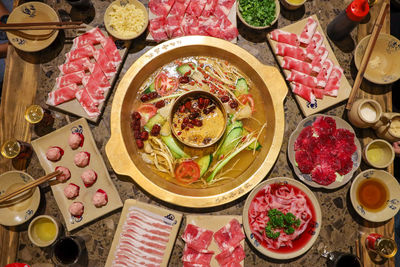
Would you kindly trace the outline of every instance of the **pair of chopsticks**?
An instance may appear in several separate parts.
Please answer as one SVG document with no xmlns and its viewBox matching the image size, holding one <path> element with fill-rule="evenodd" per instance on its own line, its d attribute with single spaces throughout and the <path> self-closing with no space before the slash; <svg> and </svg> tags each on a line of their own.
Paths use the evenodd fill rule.
<svg viewBox="0 0 400 267">
<path fill-rule="evenodd" d="M 84 22 L 80 21 L 75 21 L 77 22 L 52 22 L 20 23 L 14 23 L 0 24 L 0 30 L 6 31 L 11 30 L 49 30 L 70 29 L 78 29 L 87 27 L 85 26 L 79 26 Z"/>
<path fill-rule="evenodd" d="M 57 171 L 50 173 L 35 180 L 26 184 L 23 186 L 10 193 L 1 197 L 0 198 L 0 203 L 1 203 L 10 199 L 28 190 L 45 182 L 53 178 L 62 173 L 61 171 Z"/>
<path fill-rule="evenodd" d="M 346 106 L 346 110 L 350 110 L 352 106 L 360 86 L 362 81 L 369 61 L 373 50 L 380 32 L 384 22 L 389 6 L 388 2 L 384 2 L 380 10 L 379 14 L 377 18 L 370 38 L 363 57 L 352 89 Z"/>
</svg>

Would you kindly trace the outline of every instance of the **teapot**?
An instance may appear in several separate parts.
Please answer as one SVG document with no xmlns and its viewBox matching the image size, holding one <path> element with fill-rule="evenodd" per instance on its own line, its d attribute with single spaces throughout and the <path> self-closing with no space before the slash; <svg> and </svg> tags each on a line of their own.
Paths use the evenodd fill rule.
<svg viewBox="0 0 400 267">
<path fill-rule="evenodd" d="M 400 141 L 400 113 L 388 112 L 390 113 L 382 113 L 380 120 L 375 124 L 374 123 L 373 128 L 375 131 L 377 136 L 390 142 L 393 142 Z"/>
</svg>

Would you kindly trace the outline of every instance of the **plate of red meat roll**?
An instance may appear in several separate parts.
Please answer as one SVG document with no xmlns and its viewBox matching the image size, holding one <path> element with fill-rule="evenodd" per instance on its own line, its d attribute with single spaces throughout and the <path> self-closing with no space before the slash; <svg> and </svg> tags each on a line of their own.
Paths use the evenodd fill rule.
<svg viewBox="0 0 400 267">
<path fill-rule="evenodd" d="M 342 186 L 349 182 L 353 175 L 360 165 L 361 159 L 361 147 L 352 127 L 345 121 L 339 117 L 326 115 L 316 114 L 303 119 L 289 138 L 288 147 L 288 158 L 295 172 L 299 179 L 308 185 L 316 188 L 321 187 L 327 189 L 334 189 Z"/>
<path fill-rule="evenodd" d="M 167 266 L 181 222 L 182 216 L 180 213 L 138 201 L 134 199 L 129 199 L 125 201 L 119 222 L 107 259 L 105 266 L 110 267 L 152 266 Z"/>
<path fill-rule="evenodd" d="M 128 44 L 122 41 L 116 42 L 104 32 L 100 29 L 96 27 L 88 30 L 82 34 L 73 39 L 73 43 L 69 52 L 65 54 L 66 59 L 64 63 L 58 66 L 59 71 L 59 75 L 56 79 L 54 89 L 48 95 L 46 103 L 49 105 L 61 110 L 87 119 L 96 123 L 100 116 L 106 100 L 117 78 L 117 74 L 121 68 L 123 59 L 127 52 Z"/>
<path fill-rule="evenodd" d="M 276 56 L 276 58 L 283 71 L 302 112 L 306 116 L 312 115 L 341 102 L 349 97 L 351 87 L 347 80 L 325 35 L 316 15 L 314 15 L 282 28 L 271 31 L 267 36 L 273 52 Z"/>
<path fill-rule="evenodd" d="M 243 225 L 246 235 L 250 242 L 259 252 L 268 257 L 276 259 L 289 259 L 294 258 L 303 254 L 310 249 L 318 237 L 322 221 L 322 216 L 320 206 L 314 193 L 303 184 L 291 178 L 280 177 L 278 178 L 272 178 L 259 184 L 250 194 L 247 199 L 243 211 Z"/>
</svg>

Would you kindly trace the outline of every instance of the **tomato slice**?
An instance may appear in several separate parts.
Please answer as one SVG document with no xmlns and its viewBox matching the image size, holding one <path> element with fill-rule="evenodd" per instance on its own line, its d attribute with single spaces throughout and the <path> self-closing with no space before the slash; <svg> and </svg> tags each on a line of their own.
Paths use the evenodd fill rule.
<svg viewBox="0 0 400 267">
<path fill-rule="evenodd" d="M 191 160 L 188 161 L 185 161 L 179 164 L 175 171 L 175 175 L 176 179 L 182 183 L 186 184 L 190 184 L 196 181 L 200 178 L 200 169 L 199 164 Z"/>
<path fill-rule="evenodd" d="M 255 105 L 254 100 L 251 94 L 243 94 L 238 97 L 238 99 L 241 103 L 245 105 L 245 104 L 249 103 L 252 111 L 253 113 L 255 110 Z"/>
<path fill-rule="evenodd" d="M 163 72 L 158 75 L 155 80 L 155 88 L 158 94 L 162 96 L 166 96 L 171 94 L 177 90 L 179 84 L 179 80 L 177 78 L 173 77 L 168 77 L 166 73 Z"/>
<path fill-rule="evenodd" d="M 139 112 L 141 116 L 141 126 L 144 126 L 150 118 L 154 116 L 157 112 L 157 108 L 152 104 L 143 104 L 138 108 L 137 112 Z"/>
</svg>

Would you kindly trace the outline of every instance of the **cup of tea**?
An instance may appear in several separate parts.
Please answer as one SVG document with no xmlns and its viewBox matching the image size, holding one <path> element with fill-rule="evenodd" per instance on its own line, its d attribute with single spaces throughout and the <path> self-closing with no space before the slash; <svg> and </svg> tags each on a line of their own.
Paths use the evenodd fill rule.
<svg viewBox="0 0 400 267">
<path fill-rule="evenodd" d="M 46 215 L 40 215 L 33 219 L 29 225 L 28 230 L 28 236 L 32 243 L 37 246 L 42 247 L 46 247 L 51 245 L 56 240 L 59 235 L 60 223 L 54 218 L 50 216 Z"/>
<path fill-rule="evenodd" d="M 58 266 L 73 266 L 79 262 L 83 251 L 85 247 L 84 241 L 80 237 L 74 236 L 66 236 L 57 240 L 54 244 L 52 248 L 52 261 Z"/>
</svg>

